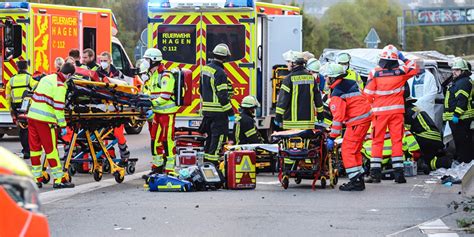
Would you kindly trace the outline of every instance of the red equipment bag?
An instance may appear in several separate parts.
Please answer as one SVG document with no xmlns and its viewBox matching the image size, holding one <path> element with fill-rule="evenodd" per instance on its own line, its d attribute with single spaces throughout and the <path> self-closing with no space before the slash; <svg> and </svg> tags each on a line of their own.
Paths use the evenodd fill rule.
<svg viewBox="0 0 474 237">
<path fill-rule="evenodd" d="M 225 154 L 225 171 L 227 187 L 229 189 L 256 189 L 256 155 L 254 151 L 230 151 Z"/>
<path fill-rule="evenodd" d="M 198 161 L 197 152 L 191 148 L 185 148 L 177 150 L 179 151 L 178 152 L 177 158 L 178 156 L 177 162 L 177 166 L 182 167 L 193 166 L 198 164 Z"/>
<path fill-rule="evenodd" d="M 175 101 L 176 105 L 181 106 L 187 106 L 191 105 L 192 101 L 192 71 L 188 69 L 184 68 L 176 68 L 170 71 L 172 73 L 175 80 L 175 85 L 174 89 Z"/>
</svg>

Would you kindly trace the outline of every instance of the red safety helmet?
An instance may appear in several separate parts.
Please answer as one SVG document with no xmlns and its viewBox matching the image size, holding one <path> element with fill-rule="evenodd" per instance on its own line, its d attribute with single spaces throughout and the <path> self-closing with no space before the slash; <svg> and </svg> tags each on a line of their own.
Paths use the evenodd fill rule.
<svg viewBox="0 0 474 237">
<path fill-rule="evenodd" d="M 383 48 L 381 53 L 380 56 L 381 59 L 392 60 L 399 60 L 399 58 L 398 53 L 399 53 L 398 49 L 394 46 L 390 44 L 391 45 L 388 45 Z"/>
</svg>

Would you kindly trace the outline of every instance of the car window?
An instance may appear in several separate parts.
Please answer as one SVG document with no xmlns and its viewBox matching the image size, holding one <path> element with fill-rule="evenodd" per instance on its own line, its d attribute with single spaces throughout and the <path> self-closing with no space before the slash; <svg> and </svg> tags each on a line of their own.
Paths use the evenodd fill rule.
<svg viewBox="0 0 474 237">
<path fill-rule="evenodd" d="M 217 44 L 223 43 L 227 44 L 231 52 L 231 56 L 229 61 L 237 61 L 242 59 L 245 55 L 245 45 L 246 41 L 245 34 L 246 34 L 244 25 L 208 25 L 207 30 L 206 43 L 207 41 L 206 51 L 207 59 L 213 58 L 212 51 Z"/>
</svg>

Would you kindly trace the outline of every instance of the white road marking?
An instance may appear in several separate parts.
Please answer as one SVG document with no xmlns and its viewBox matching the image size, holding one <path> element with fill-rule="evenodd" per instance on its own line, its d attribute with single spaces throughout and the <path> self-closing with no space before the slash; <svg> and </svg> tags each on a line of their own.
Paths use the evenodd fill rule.
<svg viewBox="0 0 474 237">
<path fill-rule="evenodd" d="M 440 218 L 436 220 L 430 222 L 426 222 L 421 225 L 419 225 L 419 229 L 425 234 L 429 237 L 458 237 L 460 236 L 456 233 L 450 230 L 450 229 Z"/>
<path fill-rule="evenodd" d="M 46 204 L 65 199 L 75 195 L 83 193 L 87 193 L 95 190 L 100 189 L 118 184 L 114 178 L 103 180 L 99 182 L 93 182 L 76 186 L 75 188 L 67 189 L 54 190 L 42 193 L 40 193 L 39 198 L 42 204 Z M 144 175 L 149 173 L 149 171 L 143 171 L 143 172 L 132 174 L 134 175 L 126 175 L 123 183 L 129 182 L 133 180 L 140 179 Z"/>
<path fill-rule="evenodd" d="M 275 181 L 265 182 L 258 182 L 257 180 L 257 184 L 264 185 L 278 185 L 281 183 L 279 181 Z"/>
</svg>

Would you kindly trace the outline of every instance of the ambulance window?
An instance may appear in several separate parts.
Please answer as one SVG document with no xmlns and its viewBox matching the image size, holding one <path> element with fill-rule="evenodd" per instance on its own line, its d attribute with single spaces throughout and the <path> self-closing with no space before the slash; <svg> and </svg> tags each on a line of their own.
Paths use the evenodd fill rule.
<svg viewBox="0 0 474 237">
<path fill-rule="evenodd" d="M 188 64 L 196 64 L 196 25 L 158 25 L 158 49 L 160 49 L 163 55 L 163 59 L 169 61 Z"/>
<path fill-rule="evenodd" d="M 229 46 L 232 56 L 230 57 L 230 61 L 234 61 L 241 60 L 245 55 L 245 45 L 246 41 L 245 34 L 245 26 L 241 25 L 207 25 L 207 34 L 206 38 L 207 46 L 207 50 L 206 54 L 208 59 L 212 58 L 212 51 L 217 44 L 224 43 Z"/>
<path fill-rule="evenodd" d="M 4 59 L 6 60 L 10 60 L 16 58 L 18 58 L 22 53 L 22 29 L 21 25 L 14 25 L 9 21 L 7 21 L 5 25 L 4 32 L 4 41 L 3 39 L 4 44 L 3 49 L 4 47 Z"/>
<path fill-rule="evenodd" d="M 123 57 L 120 46 L 118 44 L 112 43 L 112 60 L 113 64 L 118 70 L 122 70 L 123 68 Z"/>
</svg>

